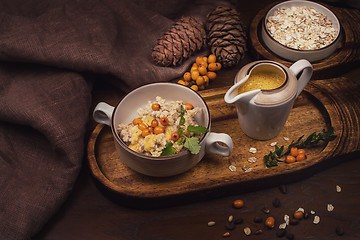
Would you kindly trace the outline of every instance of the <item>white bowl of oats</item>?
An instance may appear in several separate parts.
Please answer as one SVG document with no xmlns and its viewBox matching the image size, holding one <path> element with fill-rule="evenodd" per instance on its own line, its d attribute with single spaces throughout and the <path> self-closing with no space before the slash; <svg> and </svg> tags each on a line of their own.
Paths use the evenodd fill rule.
<svg viewBox="0 0 360 240">
<path fill-rule="evenodd" d="M 262 23 L 261 36 L 266 46 L 275 54 L 287 60 L 294 61 L 302 59 L 306 59 L 311 62 L 315 62 L 329 57 L 336 49 L 340 40 L 340 32 L 341 28 L 338 20 L 334 13 L 324 6 L 315 2 L 299 0 L 292 0 L 280 3 L 271 8 L 267 13 Z"/>
<path fill-rule="evenodd" d="M 94 110 L 93 115 L 96 122 L 105 124 L 111 127 L 115 145 L 120 158 L 127 166 L 136 171 L 149 176 L 164 177 L 180 174 L 192 168 L 204 157 L 205 153 L 228 156 L 232 153 L 233 143 L 230 136 L 224 133 L 216 133 L 210 132 L 211 126 L 211 120 L 209 110 L 205 101 L 198 93 L 187 87 L 173 83 L 154 83 L 139 87 L 126 95 L 115 107 L 103 102 L 98 103 Z"/>
</svg>

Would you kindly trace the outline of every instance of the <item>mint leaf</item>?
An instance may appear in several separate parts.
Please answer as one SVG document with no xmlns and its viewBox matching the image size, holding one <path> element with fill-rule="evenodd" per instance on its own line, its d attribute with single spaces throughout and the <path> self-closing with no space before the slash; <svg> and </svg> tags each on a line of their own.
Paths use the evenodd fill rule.
<svg viewBox="0 0 360 240">
<path fill-rule="evenodd" d="M 184 141 L 184 138 L 180 138 L 176 141 L 178 145 L 182 145 Z"/>
<path fill-rule="evenodd" d="M 201 145 L 200 147 L 199 140 L 197 137 L 189 137 L 191 138 L 187 138 L 184 144 L 184 147 L 188 149 L 192 154 L 198 154 L 200 151 Z"/>
<path fill-rule="evenodd" d="M 180 119 L 179 124 L 180 126 L 185 124 L 185 118 L 183 117 L 185 113 L 185 111 L 183 105 L 180 105 Z"/>
<path fill-rule="evenodd" d="M 165 148 L 162 149 L 162 154 L 161 152 L 160 156 L 170 156 L 176 153 L 176 149 L 173 147 L 173 143 L 169 142 L 167 144 L 166 142 Z"/>
<path fill-rule="evenodd" d="M 206 127 L 200 125 L 198 126 L 189 125 L 187 128 L 188 133 L 189 132 L 192 132 L 196 134 L 200 134 L 205 133 L 209 131 Z"/>
</svg>

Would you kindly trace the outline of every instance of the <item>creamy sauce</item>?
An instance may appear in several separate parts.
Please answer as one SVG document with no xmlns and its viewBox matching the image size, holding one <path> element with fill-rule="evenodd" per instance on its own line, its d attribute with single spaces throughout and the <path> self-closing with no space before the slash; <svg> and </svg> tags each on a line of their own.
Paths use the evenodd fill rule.
<svg viewBox="0 0 360 240">
<path fill-rule="evenodd" d="M 266 90 L 270 90 L 278 88 L 284 84 L 285 80 L 285 76 L 283 72 L 278 68 L 274 66 L 270 65 L 262 65 L 257 67 L 256 67 L 251 73 L 249 77 L 246 82 L 241 85 L 238 89 L 238 94 L 244 93 L 247 92 L 258 89 Z"/>
</svg>

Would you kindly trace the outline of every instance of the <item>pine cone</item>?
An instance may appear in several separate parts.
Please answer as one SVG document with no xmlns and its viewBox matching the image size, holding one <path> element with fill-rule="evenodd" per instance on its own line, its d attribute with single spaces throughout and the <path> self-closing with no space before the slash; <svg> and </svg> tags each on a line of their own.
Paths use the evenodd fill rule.
<svg viewBox="0 0 360 240">
<path fill-rule="evenodd" d="M 216 57 L 217 61 L 218 61 L 225 67 L 231 67 L 238 64 L 243 57 L 246 50 L 246 33 L 239 15 L 237 11 L 233 9 L 226 7 L 220 7 L 220 6 L 209 12 L 207 18 L 206 27 L 207 35 L 208 39 L 207 40 L 212 52 Z"/>
<path fill-rule="evenodd" d="M 180 64 L 184 59 L 186 59 L 206 45 L 206 34 L 204 24 L 200 21 L 189 16 L 187 17 L 183 17 L 176 21 L 174 25 L 157 41 L 157 45 L 153 48 L 152 57 L 155 63 L 162 66 L 167 66 Z"/>
</svg>

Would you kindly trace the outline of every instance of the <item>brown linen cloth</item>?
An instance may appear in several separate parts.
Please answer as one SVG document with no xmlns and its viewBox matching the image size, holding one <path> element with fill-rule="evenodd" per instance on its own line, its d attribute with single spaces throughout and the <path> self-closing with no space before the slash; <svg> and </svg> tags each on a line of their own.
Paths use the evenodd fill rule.
<svg viewBox="0 0 360 240">
<path fill-rule="evenodd" d="M 227 5 L 222 1 L 185 1 L 169 0 L 165 1 L 77 0 L 62 1 L 34 0 L 0 0 L 0 173 L 0 240 L 29 239 L 40 230 L 66 199 L 74 184 L 84 156 L 85 133 L 91 110 L 91 79 L 112 81 L 119 89 L 126 91 L 146 83 L 157 81 L 166 81 L 180 76 L 191 63 L 192 59 L 177 67 L 167 68 L 155 66 L 151 58 L 151 50 L 158 38 L 182 15 L 196 15 L 205 18 L 207 12 L 218 5 Z"/>
</svg>

